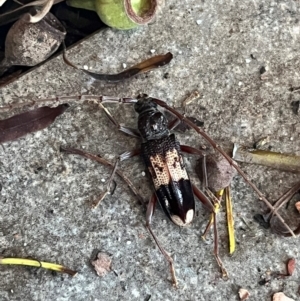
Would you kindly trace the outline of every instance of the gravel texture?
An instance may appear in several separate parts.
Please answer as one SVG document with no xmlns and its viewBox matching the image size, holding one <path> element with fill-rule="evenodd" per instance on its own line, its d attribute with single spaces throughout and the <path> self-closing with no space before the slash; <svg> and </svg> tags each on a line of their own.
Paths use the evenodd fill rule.
<svg viewBox="0 0 300 301">
<path fill-rule="evenodd" d="M 96 163 L 78 156 L 60 153 L 60 146 L 76 147 L 102 156 L 112 161 L 122 152 L 138 147 L 139 141 L 119 133 L 96 105 L 87 103 L 74 104 L 47 129 L 14 141 L 2 144 L 0 148 L 0 205 L 0 255 L 6 257 L 29 257 L 63 264 L 78 271 L 77 277 L 52 273 L 46 270 L 13 266 L 0 266 L 0 300 L 110 301 L 115 300 L 238 300 L 239 288 L 248 289 L 251 295 L 250 300 L 270 300 L 275 292 L 283 291 L 288 297 L 298 300 L 300 270 L 298 265 L 292 277 L 272 280 L 266 285 L 262 285 L 263 278 L 276 271 L 285 272 L 285 262 L 292 257 L 299 259 L 299 239 L 279 237 L 253 221 L 253 214 L 265 212 L 267 208 L 240 177 L 236 176 L 232 183 L 237 249 L 233 256 L 229 257 L 224 208 L 219 215 L 220 255 L 229 274 L 229 281 L 223 281 L 214 258 L 212 234 L 205 243 L 200 238 L 210 214 L 201 206 L 197 206 L 197 216 L 191 226 L 181 229 L 172 224 L 158 207 L 153 222 L 153 228 L 162 244 L 174 258 L 179 284 L 177 291 L 171 286 L 168 266 L 145 228 L 145 210 L 120 178 L 116 178 L 117 187 L 115 193 L 106 197 L 97 209 L 92 210 L 89 205 L 104 189 L 111 170 Z M 117 84 L 92 81 L 87 75 L 64 64 L 61 55 L 0 90 L 0 104 L 65 95 L 95 94 L 118 96 L 135 96 L 141 91 L 164 100 L 170 105 L 179 107 L 184 99 L 196 88 L 202 96 L 187 107 L 187 114 L 204 121 L 204 130 L 223 146 L 235 142 L 249 146 L 264 137 L 269 136 L 268 147 L 281 152 L 300 154 L 299 143 L 300 130 L 299 117 L 291 110 L 291 102 L 299 100 L 300 74 L 299 50 L 300 30 L 298 1 L 227 1 L 169 0 L 152 25 L 129 31 L 104 30 L 68 51 L 69 58 L 78 65 L 94 71 L 112 73 L 122 70 L 124 65 L 130 66 L 153 55 L 172 52 L 175 58 L 168 66 Z M 243 164 L 242 168 L 272 203 L 299 179 L 299 175 L 286 173 L 268 168 Z M 120 165 L 145 198 L 150 198 L 152 188 L 140 158 L 134 158 Z M 98 277 L 90 262 L 98 251 L 109 254 L 112 259 L 112 271 L 102 278 Z M 121 124 L 136 126 L 136 114 L 130 105 L 107 105 Z M 205 143 L 197 133 L 190 131 L 177 137 L 184 144 L 199 147 Z M 193 181 L 199 185 L 195 171 L 196 157 L 187 156 L 186 163 Z M 281 211 L 291 215 L 293 209 L 293 204 Z M 1 114 L 4 119 L 21 110 Z"/>
</svg>

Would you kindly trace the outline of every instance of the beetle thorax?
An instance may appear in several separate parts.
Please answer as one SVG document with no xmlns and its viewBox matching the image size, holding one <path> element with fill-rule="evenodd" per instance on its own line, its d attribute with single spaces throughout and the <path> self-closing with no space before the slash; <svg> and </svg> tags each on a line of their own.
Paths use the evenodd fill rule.
<svg viewBox="0 0 300 301">
<path fill-rule="evenodd" d="M 138 124 L 138 129 L 143 139 L 150 140 L 159 139 L 168 135 L 169 135 L 168 124 L 167 120 L 163 113 L 156 108 L 156 104 L 151 101 L 151 99 L 142 99 L 137 102 L 135 106 L 135 110 L 139 113 Z"/>
</svg>

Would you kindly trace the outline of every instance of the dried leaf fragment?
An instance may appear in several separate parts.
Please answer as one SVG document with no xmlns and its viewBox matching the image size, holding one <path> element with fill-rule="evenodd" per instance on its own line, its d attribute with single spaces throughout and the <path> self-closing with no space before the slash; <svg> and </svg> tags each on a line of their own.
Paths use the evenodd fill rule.
<svg viewBox="0 0 300 301">
<path fill-rule="evenodd" d="M 273 301 L 295 301 L 295 300 L 288 297 L 283 293 L 281 292 L 277 293 L 276 292 L 273 296 Z"/>
<path fill-rule="evenodd" d="M 43 268 L 59 272 L 68 274 L 74 277 L 77 273 L 77 271 L 74 271 L 64 266 L 57 264 L 30 259 L 20 258 L 1 258 L 0 256 L 0 264 L 15 265 L 23 265 L 41 268 Z"/>
<path fill-rule="evenodd" d="M 27 134 L 35 132 L 45 128 L 51 124 L 57 117 L 65 112 L 69 105 L 63 104 L 53 108 L 47 106 L 38 108 L 33 110 L 16 115 L 4 120 L 0 120 L 0 143 L 14 140 Z"/>
<path fill-rule="evenodd" d="M 300 213 L 300 201 L 299 201 L 295 203 L 295 206 L 298 212 Z"/>
<path fill-rule="evenodd" d="M 246 148 L 242 146 L 235 144 L 233 152 L 233 159 L 237 161 L 247 163 L 261 165 L 286 171 L 298 173 L 300 172 L 300 156 L 296 156 L 291 154 L 284 154 L 282 153 L 263 150 Z"/>
<path fill-rule="evenodd" d="M 222 156 L 216 153 L 212 154 L 211 154 L 206 157 L 206 163 L 207 173 L 208 187 L 214 192 L 219 191 L 229 186 L 233 178 L 236 174 L 236 171 L 232 165 Z M 202 169 L 202 161 L 200 165 Z M 200 171 L 198 174 L 201 175 Z"/>
<path fill-rule="evenodd" d="M 293 276 L 292 275 L 295 269 L 296 263 L 296 259 L 294 258 L 292 258 L 288 260 L 287 265 L 287 273 L 289 276 Z"/>
<path fill-rule="evenodd" d="M 106 275 L 110 270 L 111 272 L 111 263 L 112 261 L 110 256 L 104 253 L 100 252 L 97 255 L 97 259 L 90 262 L 93 265 L 96 272 L 98 276 L 102 277 Z"/>
<path fill-rule="evenodd" d="M 147 72 L 154 69 L 161 67 L 167 64 L 171 61 L 173 57 L 172 53 L 169 52 L 163 55 L 157 55 L 139 63 L 119 73 L 115 74 L 103 74 L 91 72 L 84 69 L 79 68 L 68 59 L 66 54 L 66 50 L 64 48 L 63 58 L 64 62 L 68 65 L 74 68 L 82 71 L 86 74 L 97 80 L 101 80 L 109 82 L 117 82 L 125 80 L 130 78 L 136 75 Z"/>
<path fill-rule="evenodd" d="M 241 288 L 239 291 L 239 297 L 241 301 L 247 300 L 249 298 L 250 294 L 248 290 Z"/>
<path fill-rule="evenodd" d="M 225 200 L 226 204 L 227 220 L 227 224 L 229 240 L 229 254 L 231 255 L 234 253 L 235 249 L 236 242 L 235 241 L 234 219 L 233 214 L 232 203 L 232 199 L 230 191 L 230 186 L 229 186 L 225 188 Z"/>
</svg>

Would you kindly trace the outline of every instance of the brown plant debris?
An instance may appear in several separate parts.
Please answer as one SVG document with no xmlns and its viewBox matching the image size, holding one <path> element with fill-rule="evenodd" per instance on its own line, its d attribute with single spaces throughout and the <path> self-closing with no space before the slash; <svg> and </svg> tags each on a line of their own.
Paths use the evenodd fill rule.
<svg viewBox="0 0 300 301">
<path fill-rule="evenodd" d="M 97 80 L 101 80 L 109 82 L 117 82 L 125 80 L 130 78 L 136 75 L 147 72 L 154 69 L 161 67 L 167 64 L 171 61 L 173 57 L 172 53 L 169 52 L 164 55 L 157 55 L 141 62 L 119 73 L 115 74 L 103 74 L 91 72 L 84 69 L 79 68 L 68 59 L 66 54 L 66 50 L 64 48 L 63 58 L 64 62 L 68 65 L 74 68 L 82 71 L 86 74 Z"/>
<path fill-rule="evenodd" d="M 236 174 L 236 171 L 232 166 L 223 156 L 216 153 L 215 154 L 209 155 L 206 158 L 207 179 L 208 183 L 208 187 L 214 192 L 219 191 L 229 186 L 233 178 Z M 201 166 L 202 168 L 202 163 Z"/>
<path fill-rule="evenodd" d="M 51 270 L 58 272 L 69 274 L 69 275 L 74 276 L 77 274 L 77 271 L 72 270 L 64 266 L 58 264 L 41 261 L 35 259 L 17 258 L 4 258 L 0 257 L 0 265 L 22 265 L 35 267 L 48 269 Z"/>
<path fill-rule="evenodd" d="M 239 297 L 241 301 L 247 300 L 249 298 L 250 294 L 248 290 L 241 288 L 239 291 Z"/>
<path fill-rule="evenodd" d="M 48 106 L 38 108 L 27 112 L 16 115 L 4 120 L 0 120 L 0 143 L 11 141 L 26 135 L 27 134 L 35 132 L 45 128 L 51 124 L 58 116 L 64 113 L 69 106 L 65 103 L 54 108 L 46 107 Z"/>
<path fill-rule="evenodd" d="M 295 301 L 295 300 L 288 297 L 283 293 L 281 292 L 277 293 L 276 292 L 273 296 L 273 301 Z"/>
<path fill-rule="evenodd" d="M 91 261 L 92 266 L 93 265 L 96 272 L 98 276 L 103 277 L 110 271 L 111 271 L 111 265 L 112 261 L 110 256 L 105 253 L 100 252 L 97 254 L 97 258 L 95 260 Z"/>
</svg>

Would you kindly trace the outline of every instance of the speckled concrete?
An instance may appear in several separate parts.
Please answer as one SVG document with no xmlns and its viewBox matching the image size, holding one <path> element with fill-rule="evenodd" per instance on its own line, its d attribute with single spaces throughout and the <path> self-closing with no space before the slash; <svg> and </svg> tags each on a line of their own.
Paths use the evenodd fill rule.
<svg viewBox="0 0 300 301">
<path fill-rule="evenodd" d="M 180 287 L 177 291 L 170 285 L 167 265 L 144 227 L 145 211 L 122 181 L 117 178 L 117 188 L 113 196 L 106 197 L 97 210 L 91 210 L 87 205 L 103 191 L 110 170 L 100 165 L 77 156 L 70 156 L 59 153 L 60 146 L 77 147 L 113 160 L 119 154 L 138 145 L 138 141 L 116 132 L 102 112 L 94 104 L 73 104 L 69 110 L 47 129 L 12 142 L 0 146 L 0 181 L 2 189 L 0 193 L 1 214 L 0 219 L 0 252 L 1 256 L 32 257 L 46 261 L 61 263 L 80 272 L 75 278 L 60 274 L 54 275 L 48 271 L 9 266 L 0 266 L 0 300 L 55 300 L 59 301 L 134 300 L 175 300 L 238 300 L 239 287 L 247 288 L 251 294 L 251 300 L 270 300 L 274 292 L 283 291 L 291 298 L 298 300 L 299 266 L 289 279 L 272 280 L 268 285 L 260 285 L 259 281 L 270 271 L 285 271 L 285 261 L 292 256 L 299 260 L 299 239 L 279 237 L 262 228 L 252 220 L 254 213 L 266 211 L 266 207 L 237 175 L 232 184 L 237 245 L 236 253 L 230 258 L 227 253 L 227 236 L 224 226 L 225 213 L 220 213 L 220 253 L 230 277 L 228 281 L 222 281 L 212 253 L 212 237 L 204 244 L 200 235 L 209 216 L 201 206 L 197 207 L 197 217 L 190 227 L 180 229 L 167 220 L 158 207 L 154 220 L 154 230 L 164 246 L 174 257 Z M 169 0 L 154 23 L 139 29 L 125 32 L 106 29 L 69 51 L 68 56 L 79 65 L 103 72 L 116 72 L 123 69 L 123 63 L 131 65 L 150 56 L 153 49 L 158 53 L 173 52 L 174 59 L 169 66 L 118 84 L 96 83 L 84 74 L 65 65 L 59 57 L 38 68 L 0 91 L 0 104 L 59 95 L 97 94 L 119 96 L 135 96 L 141 91 L 166 101 L 177 108 L 186 96 L 197 88 L 202 97 L 188 107 L 188 114 L 204 121 L 204 129 L 214 138 L 222 142 L 238 142 L 249 146 L 260 138 L 268 136 L 273 150 L 300 154 L 299 143 L 300 130 L 299 115 L 294 115 L 289 104 L 300 97 L 298 90 L 291 92 L 291 88 L 300 87 L 299 43 L 300 39 L 299 2 L 295 1 L 181 1 Z M 298 180 L 299 176 L 256 166 L 241 166 L 272 202 Z M 151 196 L 151 186 L 147 177 L 141 175 L 145 168 L 138 157 L 128 162 L 120 165 L 145 197 Z M 96 249 L 112 255 L 114 271 L 102 278 L 98 277 L 89 262 Z M 120 122 L 134 126 L 137 116 L 130 106 L 108 106 Z M 195 132 L 178 136 L 182 143 L 197 147 L 204 143 Z M 198 183 L 194 170 L 196 158 L 186 157 L 192 180 Z M 261 79 L 260 71 L 263 66 L 267 71 Z M 2 114 L 4 119 L 13 112 Z"/>
</svg>

